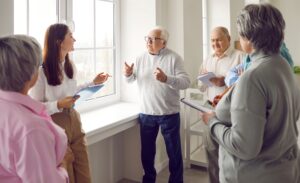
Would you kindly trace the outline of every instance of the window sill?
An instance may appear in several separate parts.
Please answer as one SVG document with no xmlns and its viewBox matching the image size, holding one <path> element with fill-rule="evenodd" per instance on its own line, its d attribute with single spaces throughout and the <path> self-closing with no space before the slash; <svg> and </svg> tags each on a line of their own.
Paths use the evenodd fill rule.
<svg viewBox="0 0 300 183">
<path fill-rule="evenodd" d="M 137 104 L 132 103 L 120 102 L 121 103 L 114 104 L 104 108 L 97 109 L 90 111 L 81 113 L 81 117 L 82 127 L 86 134 L 87 144 L 90 145 L 98 142 L 104 139 L 126 130 L 136 125 L 139 112 L 139 108 Z"/>
</svg>

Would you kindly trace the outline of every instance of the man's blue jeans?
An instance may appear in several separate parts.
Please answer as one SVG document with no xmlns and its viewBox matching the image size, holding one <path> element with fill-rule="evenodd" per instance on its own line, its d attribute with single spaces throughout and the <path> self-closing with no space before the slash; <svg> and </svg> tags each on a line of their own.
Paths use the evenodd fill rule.
<svg viewBox="0 0 300 183">
<path fill-rule="evenodd" d="M 156 140 L 160 125 L 162 135 L 163 135 L 169 160 L 169 170 L 170 172 L 169 183 L 179 183 L 183 182 L 183 164 L 181 148 L 180 131 L 180 117 L 179 113 L 169 115 L 164 115 L 160 116 L 140 114 L 139 117 L 140 126 L 141 146 L 142 149 L 141 154 L 142 163 L 144 170 L 143 183 L 155 183 L 156 177 L 156 171 L 154 165 L 155 156 L 156 152 Z"/>
</svg>

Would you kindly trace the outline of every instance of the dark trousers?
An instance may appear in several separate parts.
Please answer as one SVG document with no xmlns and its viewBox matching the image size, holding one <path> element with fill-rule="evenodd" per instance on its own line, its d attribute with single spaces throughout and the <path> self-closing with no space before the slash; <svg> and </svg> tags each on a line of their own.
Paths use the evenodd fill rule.
<svg viewBox="0 0 300 183">
<path fill-rule="evenodd" d="M 140 126 L 141 146 L 141 155 L 142 163 L 144 170 L 143 183 L 155 183 L 156 177 L 156 171 L 154 165 L 156 150 L 156 140 L 159 129 L 160 126 L 161 132 L 165 142 L 167 152 L 169 159 L 169 170 L 170 172 L 169 183 L 179 183 L 183 182 L 183 164 L 181 148 L 180 131 L 180 117 L 179 113 L 169 115 L 164 115 L 160 116 L 140 114 L 139 117 Z"/>
</svg>

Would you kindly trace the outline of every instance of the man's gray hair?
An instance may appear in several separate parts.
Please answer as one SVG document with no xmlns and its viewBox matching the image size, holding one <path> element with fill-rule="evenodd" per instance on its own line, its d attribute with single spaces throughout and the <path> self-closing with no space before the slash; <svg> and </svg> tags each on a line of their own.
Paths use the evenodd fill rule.
<svg viewBox="0 0 300 183">
<path fill-rule="evenodd" d="M 241 12 L 237 19 L 237 24 L 239 35 L 249 40 L 252 44 L 255 50 L 260 50 L 265 53 L 278 53 L 282 42 L 284 37 L 285 22 L 280 11 L 276 8 L 269 4 L 250 4 L 245 7 Z"/>
<path fill-rule="evenodd" d="M 153 30 L 159 30 L 161 34 L 160 37 L 161 38 L 166 41 L 164 42 L 167 43 L 169 38 L 169 33 L 164 27 L 160 26 L 157 26 L 152 29 Z"/>
<path fill-rule="evenodd" d="M 0 37 L 0 90 L 20 92 L 25 87 L 25 82 L 30 81 L 33 75 L 37 70 L 42 61 L 41 47 L 37 41 L 32 37 L 24 35 L 11 35 L 13 36 Z"/>
<path fill-rule="evenodd" d="M 214 30 L 215 31 L 219 31 L 223 33 L 227 38 L 230 42 L 231 38 L 229 32 L 227 28 L 222 26 L 217 26 L 219 27 L 215 27 Z"/>
</svg>

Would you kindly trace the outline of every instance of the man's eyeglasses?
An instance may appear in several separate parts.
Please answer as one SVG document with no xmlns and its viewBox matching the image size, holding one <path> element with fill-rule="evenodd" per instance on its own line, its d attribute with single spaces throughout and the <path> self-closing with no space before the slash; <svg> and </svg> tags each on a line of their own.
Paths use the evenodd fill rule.
<svg viewBox="0 0 300 183">
<path fill-rule="evenodd" d="M 164 39 L 156 37 L 151 37 L 145 36 L 144 38 L 147 43 L 149 42 L 152 43 L 155 41 L 162 40 Z"/>
</svg>

